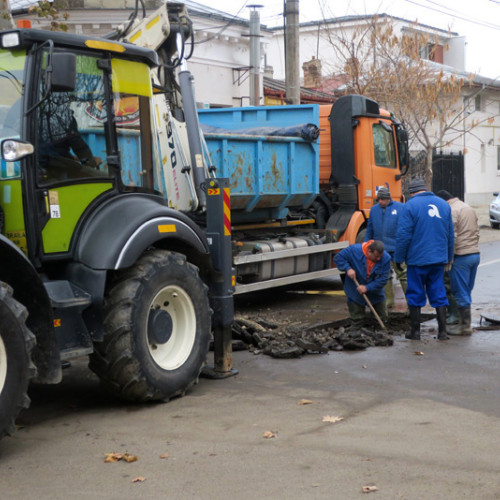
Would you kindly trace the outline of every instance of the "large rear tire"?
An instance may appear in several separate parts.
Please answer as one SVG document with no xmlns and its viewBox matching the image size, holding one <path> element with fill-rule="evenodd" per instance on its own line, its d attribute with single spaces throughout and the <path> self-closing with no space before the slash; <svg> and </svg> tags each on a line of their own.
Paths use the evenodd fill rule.
<svg viewBox="0 0 500 500">
<path fill-rule="evenodd" d="M 25 322 L 28 315 L 26 308 L 13 298 L 11 287 L 0 281 L 0 438 L 15 433 L 15 420 L 21 409 L 28 407 L 30 402 L 27 392 L 30 379 L 34 371 L 31 364 L 30 353 L 35 341 L 35 337 L 28 329 Z"/>
<path fill-rule="evenodd" d="M 124 400 L 141 402 L 153 400 L 166 400 L 184 393 L 197 379 L 206 361 L 210 339 L 211 323 L 211 313 L 206 286 L 199 277 L 198 269 L 186 261 L 185 257 L 179 254 L 162 250 L 153 250 L 143 255 L 134 266 L 118 274 L 108 288 L 105 301 L 104 342 L 95 344 L 95 351 L 90 358 L 90 368 L 99 376 L 104 387 L 110 392 Z"/>
</svg>

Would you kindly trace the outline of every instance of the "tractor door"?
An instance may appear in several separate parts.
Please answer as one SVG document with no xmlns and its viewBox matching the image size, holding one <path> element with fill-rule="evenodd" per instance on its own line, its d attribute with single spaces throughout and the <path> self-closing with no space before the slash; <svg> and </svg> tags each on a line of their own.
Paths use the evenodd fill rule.
<svg viewBox="0 0 500 500">
<path fill-rule="evenodd" d="M 83 217 L 99 207 L 101 200 L 129 189 L 143 189 L 154 192 L 152 162 L 150 98 L 152 94 L 148 68 L 146 64 L 117 59 L 101 54 L 86 54 L 76 54 L 76 87 L 71 90 L 57 91 L 45 89 L 47 53 L 43 55 L 38 82 L 38 99 L 41 103 L 36 107 L 36 125 L 33 131 L 36 156 L 35 197 L 39 207 L 39 234 L 37 247 L 41 248 L 42 260 L 51 256 L 71 252 Z"/>
</svg>

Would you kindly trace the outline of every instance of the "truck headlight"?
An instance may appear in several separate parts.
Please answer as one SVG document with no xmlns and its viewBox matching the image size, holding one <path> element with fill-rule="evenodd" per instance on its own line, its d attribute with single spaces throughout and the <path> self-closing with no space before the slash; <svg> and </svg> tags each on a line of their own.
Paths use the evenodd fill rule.
<svg viewBox="0 0 500 500">
<path fill-rule="evenodd" d="M 34 149 L 33 145 L 30 143 L 13 139 L 7 139 L 2 141 L 1 146 L 2 155 L 2 159 L 10 162 L 19 160 L 24 157 L 33 153 Z"/>
</svg>

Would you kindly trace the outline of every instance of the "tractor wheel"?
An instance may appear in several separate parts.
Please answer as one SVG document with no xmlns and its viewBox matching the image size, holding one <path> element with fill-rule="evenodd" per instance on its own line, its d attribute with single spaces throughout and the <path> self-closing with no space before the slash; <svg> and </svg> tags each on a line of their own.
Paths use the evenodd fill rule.
<svg viewBox="0 0 500 500">
<path fill-rule="evenodd" d="M 140 402 L 155 400 L 165 401 L 175 396 L 182 395 L 197 379 L 206 361 L 211 333 L 211 311 L 208 299 L 208 289 L 199 276 L 197 268 L 186 261 L 185 257 L 179 254 L 162 250 L 153 250 L 143 255 L 134 266 L 118 274 L 106 292 L 104 328 L 104 342 L 95 344 L 95 352 L 91 355 L 89 367 L 99 376 L 104 387 L 110 392 L 124 400 Z"/>
<path fill-rule="evenodd" d="M 33 374 L 30 354 L 35 342 L 35 337 L 28 329 L 25 322 L 28 314 L 26 308 L 13 298 L 11 287 L 0 281 L 0 438 L 15 433 L 15 420 L 21 409 L 28 407 L 30 402 L 27 392 L 29 381 Z"/>
</svg>

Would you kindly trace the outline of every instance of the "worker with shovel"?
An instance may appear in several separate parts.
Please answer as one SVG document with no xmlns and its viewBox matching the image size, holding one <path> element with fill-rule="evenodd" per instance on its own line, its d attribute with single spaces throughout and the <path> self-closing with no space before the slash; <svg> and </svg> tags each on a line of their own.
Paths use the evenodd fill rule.
<svg viewBox="0 0 500 500">
<path fill-rule="evenodd" d="M 346 278 L 344 282 L 344 288 L 347 298 L 347 302 L 351 324 L 354 329 L 361 329 L 365 323 L 365 306 L 368 305 L 381 325 L 385 330 L 384 322 L 387 318 L 384 288 L 388 280 L 391 266 L 391 257 L 384 249 L 383 241 L 372 240 L 360 244 L 351 245 L 343 249 L 335 256 L 334 261 L 338 269 L 346 273 Z"/>
</svg>

